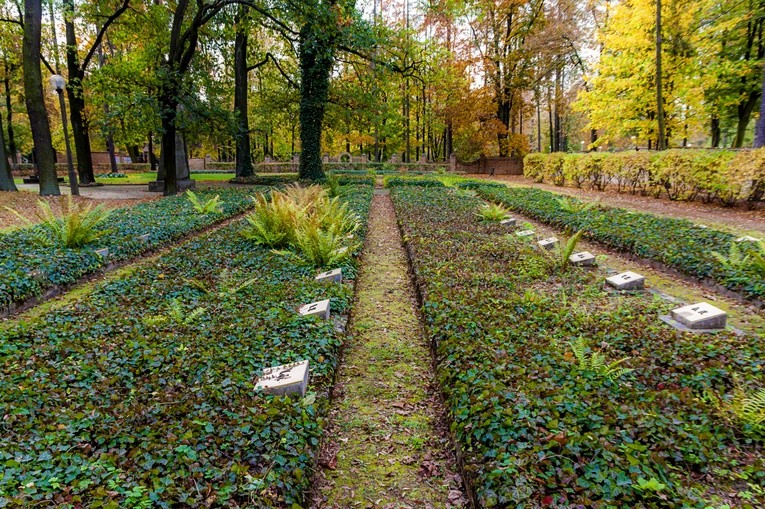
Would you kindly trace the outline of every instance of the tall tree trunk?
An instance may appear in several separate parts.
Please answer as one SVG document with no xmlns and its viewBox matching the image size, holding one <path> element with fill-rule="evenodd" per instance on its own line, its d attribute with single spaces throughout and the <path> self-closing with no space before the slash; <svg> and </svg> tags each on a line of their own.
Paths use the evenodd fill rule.
<svg viewBox="0 0 765 509">
<path fill-rule="evenodd" d="M 42 4 L 40 0 L 25 0 L 25 19 L 23 41 L 23 69 L 25 98 L 35 151 L 35 159 L 40 180 L 40 195 L 60 195 L 55 163 L 55 154 L 52 143 L 49 121 L 45 105 L 40 62 Z"/>
<path fill-rule="evenodd" d="M 541 95 L 538 89 L 535 92 L 536 105 L 537 123 L 537 152 L 542 152 L 541 141 Z"/>
<path fill-rule="evenodd" d="M 662 33 L 661 0 L 657 0 L 656 13 L 656 84 L 657 109 L 658 129 L 657 150 L 664 150 L 666 146 L 665 123 L 662 86 Z"/>
<path fill-rule="evenodd" d="M 551 153 L 556 151 L 553 121 L 553 114 L 552 93 L 550 88 L 548 85 L 547 95 L 548 117 L 549 131 L 549 135 L 550 149 Z"/>
<path fill-rule="evenodd" d="M 299 39 L 299 62 L 301 74 L 300 93 L 300 123 L 301 153 L 299 173 L 299 178 L 309 180 L 322 180 L 325 176 L 322 168 L 321 151 L 321 141 L 323 122 L 329 87 L 329 76 L 333 66 L 335 49 L 327 35 L 322 33 L 324 29 L 316 23 L 306 23 L 301 29 Z"/>
<path fill-rule="evenodd" d="M 763 81 L 760 106 L 759 117 L 755 129 L 754 147 L 757 148 L 765 147 L 765 71 L 763 74 Z"/>
<path fill-rule="evenodd" d="M 2 117 L 0 117 L 0 191 L 17 191 L 5 149 L 5 143 L 2 122 Z"/>
<path fill-rule="evenodd" d="M 733 148 L 741 148 L 744 142 L 747 129 L 751 116 L 760 97 L 760 90 L 750 92 L 746 99 L 741 101 L 738 106 L 738 119 L 736 136 L 733 144 Z"/>
<path fill-rule="evenodd" d="M 254 174 L 251 152 L 250 133 L 248 114 L 248 75 L 247 54 L 248 42 L 247 23 L 248 7 L 244 5 L 239 5 L 235 20 L 236 32 L 234 47 L 234 70 L 235 76 L 234 111 L 237 125 L 236 130 L 236 177 L 248 177 Z"/>
<path fill-rule="evenodd" d="M 506 88 L 498 91 L 497 118 L 504 128 L 505 129 L 497 134 L 497 138 L 500 157 L 508 157 L 508 140 L 509 138 L 511 110 L 511 102 L 509 98 L 510 90 Z"/>
<path fill-rule="evenodd" d="M 10 158 L 13 164 L 18 164 L 17 147 L 15 141 L 15 137 L 13 127 L 13 122 L 12 99 L 10 85 L 10 75 L 13 69 L 6 60 L 5 63 L 5 74 L 4 78 L 5 98 L 7 112 L 8 135 L 7 146 L 10 153 Z"/>
<path fill-rule="evenodd" d="M 720 120 L 718 116 L 713 116 L 711 120 L 711 148 L 718 148 L 720 144 L 721 138 L 721 129 Z"/>
<path fill-rule="evenodd" d="M 176 90 L 165 90 L 161 96 L 159 101 L 162 113 L 162 127 L 163 131 L 162 135 L 161 144 L 162 163 L 158 171 L 158 180 L 164 180 L 164 185 L 163 194 L 166 196 L 176 195 L 178 191 L 177 185 L 176 152 L 176 129 L 175 122 L 177 114 L 177 107 Z"/>
<path fill-rule="evenodd" d="M 71 124 L 74 141 L 79 179 L 82 184 L 91 184 L 95 182 L 90 144 L 88 118 L 84 115 L 85 105 L 82 83 L 84 73 L 80 66 L 74 23 L 74 0 L 63 0 L 66 35 L 66 59 L 69 78 L 67 86 Z"/>
<path fill-rule="evenodd" d="M 554 114 L 554 151 L 558 152 L 564 150 L 563 142 L 561 106 L 562 102 L 563 72 L 561 64 L 559 64 L 555 71 Z"/>
<path fill-rule="evenodd" d="M 149 131 L 148 136 L 148 153 L 150 168 L 151 172 L 157 172 L 157 163 L 156 158 L 154 154 L 153 139 L 153 133 Z"/>
</svg>

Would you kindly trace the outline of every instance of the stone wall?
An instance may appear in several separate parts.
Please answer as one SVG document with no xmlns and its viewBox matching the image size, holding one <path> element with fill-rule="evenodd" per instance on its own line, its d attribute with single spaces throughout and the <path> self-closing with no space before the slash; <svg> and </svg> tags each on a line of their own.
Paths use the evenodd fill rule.
<svg viewBox="0 0 765 509">
<path fill-rule="evenodd" d="M 492 157 L 483 157 L 471 163 L 466 163 L 456 162 L 456 171 L 461 171 L 474 174 L 515 175 L 523 175 L 523 158 Z"/>
</svg>

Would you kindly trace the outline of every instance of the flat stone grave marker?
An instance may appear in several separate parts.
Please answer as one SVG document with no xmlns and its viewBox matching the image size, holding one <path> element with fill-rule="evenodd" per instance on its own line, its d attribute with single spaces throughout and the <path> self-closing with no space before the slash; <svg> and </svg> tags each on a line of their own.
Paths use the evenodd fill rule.
<svg viewBox="0 0 765 509">
<path fill-rule="evenodd" d="M 282 395 L 286 394 L 304 396 L 307 389 L 309 373 L 309 360 L 289 364 L 267 368 L 263 372 L 256 385 L 256 389 L 260 389 L 269 394 L 278 395 Z"/>
<path fill-rule="evenodd" d="M 102 258 L 107 258 L 109 255 L 109 249 L 107 248 L 103 248 L 95 251 L 95 253 L 101 257 Z"/>
<path fill-rule="evenodd" d="M 333 282 L 342 283 L 342 269 L 338 268 L 329 271 L 318 274 L 315 278 L 317 282 Z"/>
<path fill-rule="evenodd" d="M 508 218 L 501 221 L 500 222 L 501 225 L 506 226 L 516 226 L 517 220 L 514 218 Z"/>
<path fill-rule="evenodd" d="M 527 237 L 531 237 L 536 233 L 532 230 L 524 230 L 522 231 L 516 232 L 516 234 L 517 236 L 522 238 Z"/>
<path fill-rule="evenodd" d="M 330 299 L 327 299 L 304 305 L 299 309 L 299 313 L 303 316 L 318 316 L 328 320 L 330 317 Z"/>
<path fill-rule="evenodd" d="M 738 243 L 745 242 L 758 242 L 762 239 L 759 239 L 755 237 L 747 235 L 748 236 L 743 236 L 736 239 L 737 244 Z"/>
<path fill-rule="evenodd" d="M 557 247 L 559 240 L 555 237 L 550 237 L 539 241 L 538 244 L 541 248 L 548 250 L 553 249 L 556 245 Z"/>
<path fill-rule="evenodd" d="M 689 305 L 678 308 L 671 311 L 671 318 L 692 330 L 704 330 L 725 329 L 727 320 L 727 313 L 705 302 Z"/>
<path fill-rule="evenodd" d="M 606 280 L 608 284 L 618 290 L 636 290 L 644 288 L 645 278 L 643 276 L 631 271 L 627 271 L 610 277 Z"/>
<path fill-rule="evenodd" d="M 144 243 L 148 243 L 149 241 L 149 236 L 150 236 L 147 232 L 147 234 L 140 235 L 135 238 L 140 242 Z"/>
<path fill-rule="evenodd" d="M 569 261 L 572 265 L 581 266 L 591 266 L 595 264 L 596 258 L 594 255 L 589 252 L 586 251 L 573 254 L 569 257 Z"/>
</svg>

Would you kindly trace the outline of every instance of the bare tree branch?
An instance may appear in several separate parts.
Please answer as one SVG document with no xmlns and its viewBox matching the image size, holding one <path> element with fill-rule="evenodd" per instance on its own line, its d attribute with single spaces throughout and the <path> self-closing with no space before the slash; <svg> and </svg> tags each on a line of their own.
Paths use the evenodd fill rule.
<svg viewBox="0 0 765 509">
<path fill-rule="evenodd" d="M 82 73 L 84 73 L 102 40 L 107 29 L 113 23 L 128 9 L 130 0 L 123 0 L 123 2 L 119 9 L 109 16 L 100 29 L 95 39 L 95 40 L 83 61 L 80 67 Z"/>
</svg>

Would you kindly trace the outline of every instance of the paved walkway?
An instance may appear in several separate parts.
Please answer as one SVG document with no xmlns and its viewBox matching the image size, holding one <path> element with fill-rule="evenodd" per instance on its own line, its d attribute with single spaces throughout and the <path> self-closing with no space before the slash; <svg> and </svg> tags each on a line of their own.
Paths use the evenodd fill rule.
<svg viewBox="0 0 765 509">
<path fill-rule="evenodd" d="M 80 187 L 80 195 L 86 197 L 98 200 L 131 199 L 137 199 L 154 198 L 159 197 L 162 193 L 152 193 L 148 191 L 148 185 L 105 185 L 97 187 Z M 17 188 L 21 191 L 39 192 L 39 186 L 36 184 L 17 184 Z M 60 184 L 60 190 L 62 194 L 70 195 L 70 189 L 68 185 L 64 184 Z"/>
<path fill-rule="evenodd" d="M 371 206 L 369 233 L 359 276 L 354 313 L 336 388 L 332 424 L 322 451 L 321 466 L 313 496 L 313 509 L 381 508 L 385 509 L 462 507 L 465 503 L 450 441 L 444 423 L 443 408 L 436 392 L 430 353 L 422 331 L 408 273 L 406 256 L 396 224 L 393 206 L 387 191 L 377 190 Z"/>
</svg>

